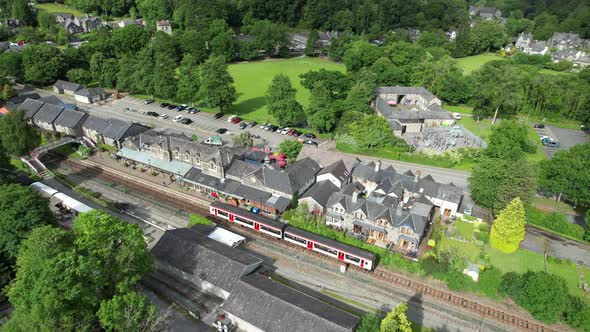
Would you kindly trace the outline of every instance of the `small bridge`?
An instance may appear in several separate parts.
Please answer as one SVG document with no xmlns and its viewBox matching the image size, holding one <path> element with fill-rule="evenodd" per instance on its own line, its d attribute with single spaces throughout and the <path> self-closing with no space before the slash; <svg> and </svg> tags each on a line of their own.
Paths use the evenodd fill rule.
<svg viewBox="0 0 590 332">
<path fill-rule="evenodd" d="M 69 137 L 65 137 L 58 140 L 45 145 L 40 146 L 34 149 L 30 152 L 28 156 L 22 156 L 20 159 L 28 165 L 32 169 L 37 173 L 44 177 L 49 175 L 48 171 L 46 167 L 39 159 L 43 154 L 47 152 L 60 146 L 66 145 L 72 143 L 81 143 L 81 140 L 78 138 Z"/>
</svg>

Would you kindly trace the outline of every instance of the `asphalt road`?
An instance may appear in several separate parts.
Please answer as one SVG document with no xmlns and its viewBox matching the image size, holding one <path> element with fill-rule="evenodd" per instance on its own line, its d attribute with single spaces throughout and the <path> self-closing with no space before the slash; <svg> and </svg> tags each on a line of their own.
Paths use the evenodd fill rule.
<svg viewBox="0 0 590 332">
<path fill-rule="evenodd" d="M 560 143 L 560 149 L 568 149 L 577 144 L 582 144 L 590 141 L 590 135 L 586 132 L 581 130 L 577 130 L 561 128 L 553 126 L 548 126 L 550 130 L 555 137 Z"/>
<path fill-rule="evenodd" d="M 534 227 L 526 226 L 526 233 L 525 238 L 520 244 L 521 248 L 542 254 L 547 251 L 548 255 L 557 257 L 563 259 L 569 259 L 578 264 L 582 264 L 590 268 L 590 245 L 586 245 Z"/>
</svg>

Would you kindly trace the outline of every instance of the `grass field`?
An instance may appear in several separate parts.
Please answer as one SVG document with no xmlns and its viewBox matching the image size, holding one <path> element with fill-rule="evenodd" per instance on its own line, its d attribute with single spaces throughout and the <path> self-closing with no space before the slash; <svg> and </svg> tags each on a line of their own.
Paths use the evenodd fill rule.
<svg viewBox="0 0 590 332">
<path fill-rule="evenodd" d="M 44 11 L 52 13 L 70 13 L 74 15 L 75 16 L 82 16 L 85 14 L 80 11 L 74 8 L 69 6 L 56 3 L 37 3 L 36 6 L 40 11 Z"/>
<path fill-rule="evenodd" d="M 464 114 L 472 114 L 473 112 L 473 107 L 465 105 L 453 105 L 443 104 L 443 108 L 451 112 L 454 112 Z"/>
<path fill-rule="evenodd" d="M 238 93 L 238 99 L 233 106 L 233 112 L 248 120 L 252 120 L 260 122 L 267 122 L 273 120 L 267 113 L 265 98 L 266 92 L 270 83 L 275 75 L 280 74 L 284 74 L 289 77 L 293 86 L 297 91 L 297 100 L 305 107 L 308 103 L 310 94 L 308 90 L 302 87 L 301 88 L 299 75 L 312 70 L 318 70 L 322 68 L 329 70 L 336 70 L 345 71 L 344 65 L 335 63 L 325 59 L 303 57 L 281 60 L 270 60 L 244 63 L 230 64 L 229 69 L 230 73 L 234 79 L 236 89 Z"/>
<path fill-rule="evenodd" d="M 502 60 L 506 59 L 495 54 L 488 53 L 484 54 L 477 55 L 456 59 L 457 63 L 463 70 L 465 74 L 469 74 L 473 71 L 478 69 L 488 62 L 495 60 Z"/>
<path fill-rule="evenodd" d="M 511 272 L 524 273 L 528 271 L 540 271 L 544 270 L 544 260 L 543 255 L 526 250 L 520 249 L 510 255 L 499 251 L 486 244 L 483 249 L 489 256 L 489 265 L 497 267 L 504 273 Z M 557 262 L 549 260 L 548 265 L 548 271 L 565 279 L 570 294 L 583 297 L 583 291 L 578 286 L 578 275 L 576 265 L 570 262 Z M 473 243 L 466 243 L 443 237 L 440 243 L 440 248 L 447 248 L 451 247 L 455 248 L 463 255 L 471 261 L 478 261 L 479 256 L 482 248 Z M 583 271 L 586 281 L 590 283 L 590 270 L 584 266 Z"/>
</svg>

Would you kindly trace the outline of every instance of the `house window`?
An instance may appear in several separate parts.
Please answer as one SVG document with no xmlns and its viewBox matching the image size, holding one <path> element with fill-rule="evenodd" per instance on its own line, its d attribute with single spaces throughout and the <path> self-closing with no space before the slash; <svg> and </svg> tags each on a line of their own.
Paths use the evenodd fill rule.
<svg viewBox="0 0 590 332">
<path fill-rule="evenodd" d="M 362 232 L 362 227 L 357 225 L 354 225 L 353 232 L 359 234 Z"/>
<path fill-rule="evenodd" d="M 362 220 L 363 218 L 363 214 L 359 212 L 355 212 L 355 218 Z"/>
<path fill-rule="evenodd" d="M 408 227 L 404 226 L 400 228 L 400 232 L 404 234 L 409 234 L 411 233 L 411 229 Z"/>
<path fill-rule="evenodd" d="M 325 221 L 329 223 L 333 222 L 333 218 L 329 216 L 326 216 L 325 220 L 327 220 Z"/>
</svg>

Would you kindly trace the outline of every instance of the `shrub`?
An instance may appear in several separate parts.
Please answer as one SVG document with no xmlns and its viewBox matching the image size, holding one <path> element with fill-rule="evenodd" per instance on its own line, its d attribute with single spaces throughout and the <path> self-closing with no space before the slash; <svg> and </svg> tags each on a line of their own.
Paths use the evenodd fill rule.
<svg viewBox="0 0 590 332">
<path fill-rule="evenodd" d="M 581 331 L 590 331 L 590 306 L 586 305 L 582 299 L 578 297 L 573 296 L 569 296 L 565 311 L 564 312 L 564 319 L 566 323 L 572 327 L 577 329 Z"/>
<path fill-rule="evenodd" d="M 478 288 L 481 293 L 488 297 L 493 298 L 498 298 L 498 293 L 502 279 L 502 272 L 498 269 L 492 266 L 480 273 L 479 277 Z"/>
<path fill-rule="evenodd" d="M 521 277 L 518 273 L 512 272 L 508 272 L 502 276 L 502 279 L 499 286 L 498 290 L 500 294 L 508 296 L 514 298 L 518 296 L 521 289 L 521 285 L 522 281 Z"/>
<path fill-rule="evenodd" d="M 550 213 L 546 213 L 530 206 L 526 208 L 526 222 L 530 224 L 536 225 L 554 232 L 575 238 L 575 239 L 584 240 L 584 235 L 585 231 L 583 227 L 572 223 L 568 220 L 566 215 L 556 212 Z"/>
<path fill-rule="evenodd" d="M 483 231 L 478 231 L 480 232 L 476 232 L 476 238 L 477 240 L 482 242 L 483 244 L 487 244 L 489 239 L 489 235 L 488 233 Z"/>
<path fill-rule="evenodd" d="M 449 271 L 446 275 L 445 279 L 447 286 L 450 290 L 466 290 L 470 291 L 474 289 L 475 284 L 471 278 L 461 272 L 457 271 Z"/>
<path fill-rule="evenodd" d="M 201 224 L 202 225 L 214 225 L 214 223 L 207 218 L 196 214 L 192 214 L 192 212 L 189 217 L 189 220 L 188 227 L 190 227 Z"/>
<path fill-rule="evenodd" d="M 365 314 L 361 316 L 360 321 L 356 329 L 356 331 L 361 332 L 370 332 L 379 331 L 380 329 L 381 319 L 378 317 L 372 314 Z"/>
</svg>

